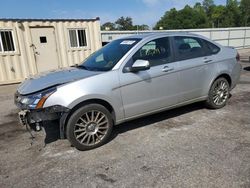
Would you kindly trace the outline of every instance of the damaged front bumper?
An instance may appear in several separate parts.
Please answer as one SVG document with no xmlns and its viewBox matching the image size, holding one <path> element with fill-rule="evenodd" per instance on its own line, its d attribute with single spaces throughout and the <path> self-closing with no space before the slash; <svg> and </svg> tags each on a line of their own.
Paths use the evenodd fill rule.
<svg viewBox="0 0 250 188">
<path fill-rule="evenodd" d="M 41 109 L 25 110 L 21 110 L 18 114 L 21 125 L 28 126 L 38 131 L 40 130 L 43 122 L 48 121 L 59 120 L 65 115 L 63 114 L 68 114 L 69 110 L 68 108 L 62 106 L 56 105 L 58 106 L 54 106 Z"/>
<path fill-rule="evenodd" d="M 43 126 L 43 122 L 47 121 L 60 120 L 60 132 L 61 138 L 64 138 L 64 127 L 66 120 L 67 116 L 69 113 L 70 109 L 60 105 L 56 105 L 48 107 L 42 107 L 42 108 L 38 105 L 43 96 L 47 97 L 53 92 L 57 89 L 53 88 L 50 88 L 45 91 L 38 93 L 27 95 L 21 95 L 17 92 L 15 93 L 14 98 L 14 102 L 19 109 L 21 110 L 18 114 L 21 125 L 25 125 L 28 130 L 30 128 L 37 131 L 41 130 L 41 126 Z M 43 102 L 47 99 L 45 97 L 45 99 Z"/>
<path fill-rule="evenodd" d="M 41 109 L 27 110 L 21 110 L 19 113 L 19 117 L 22 124 L 30 124 L 39 123 L 45 121 L 50 121 L 58 119 L 61 117 L 62 113 L 64 113 L 69 111 L 69 109 L 65 107 L 57 105 L 58 106 L 54 106 Z"/>
</svg>

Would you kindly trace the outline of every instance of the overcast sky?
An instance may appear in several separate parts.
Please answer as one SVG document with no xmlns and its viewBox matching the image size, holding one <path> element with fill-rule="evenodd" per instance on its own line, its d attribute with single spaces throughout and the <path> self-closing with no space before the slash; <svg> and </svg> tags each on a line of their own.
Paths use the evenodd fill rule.
<svg viewBox="0 0 250 188">
<path fill-rule="evenodd" d="M 101 23 L 108 21 L 114 22 L 119 16 L 129 16 L 133 18 L 134 24 L 147 24 L 152 27 L 160 18 L 166 11 L 172 8 L 181 9 L 187 4 L 193 6 L 197 2 L 202 2 L 198 0 L 4 0 L 6 1 L 0 0 L 0 17 L 3 18 L 90 18 L 101 17 Z M 225 4 L 226 0 L 215 0 L 214 2 L 217 4 Z"/>
</svg>

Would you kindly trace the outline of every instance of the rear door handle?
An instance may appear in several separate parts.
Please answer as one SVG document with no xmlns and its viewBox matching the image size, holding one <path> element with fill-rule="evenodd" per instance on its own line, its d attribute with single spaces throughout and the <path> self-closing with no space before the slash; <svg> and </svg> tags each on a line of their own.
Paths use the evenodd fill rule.
<svg viewBox="0 0 250 188">
<path fill-rule="evenodd" d="M 164 67 L 163 67 L 162 71 L 165 72 L 169 72 L 175 69 L 167 66 L 166 66 Z"/>
</svg>

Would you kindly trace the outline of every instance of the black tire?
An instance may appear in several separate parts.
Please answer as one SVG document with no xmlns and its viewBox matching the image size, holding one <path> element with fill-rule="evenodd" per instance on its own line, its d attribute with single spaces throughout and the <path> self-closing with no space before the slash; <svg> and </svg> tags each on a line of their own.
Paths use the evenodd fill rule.
<svg viewBox="0 0 250 188">
<path fill-rule="evenodd" d="M 106 143 L 108 140 L 111 134 L 113 126 L 113 122 L 112 117 L 109 111 L 103 106 L 99 104 L 88 104 L 81 107 L 74 112 L 68 119 L 66 132 L 67 138 L 71 144 L 79 150 L 83 151 L 84 150 L 89 150 L 100 146 Z M 98 124 L 98 122 L 104 115 L 104 117 Z M 104 133 L 106 134 L 101 134 L 100 132 Z M 97 118 L 100 116 L 100 118 L 98 119 Z M 96 121 L 93 120 L 97 119 Z M 82 136 L 80 135 L 83 134 Z"/>
<path fill-rule="evenodd" d="M 223 107 L 227 104 L 229 97 L 230 93 L 230 86 L 228 82 L 224 77 L 219 77 L 221 78 L 216 79 L 213 83 L 209 91 L 208 98 L 206 102 L 206 106 L 209 108 L 214 109 L 218 109 Z M 220 85 L 220 84 L 224 84 L 225 89 L 221 90 L 218 89 Z M 216 102 L 216 96 L 220 96 L 219 98 L 221 99 L 218 99 L 222 101 L 221 102 L 220 104 L 218 100 Z M 221 94 L 218 94 L 218 92 L 221 92 Z M 223 95 L 222 93 L 223 91 Z"/>
</svg>

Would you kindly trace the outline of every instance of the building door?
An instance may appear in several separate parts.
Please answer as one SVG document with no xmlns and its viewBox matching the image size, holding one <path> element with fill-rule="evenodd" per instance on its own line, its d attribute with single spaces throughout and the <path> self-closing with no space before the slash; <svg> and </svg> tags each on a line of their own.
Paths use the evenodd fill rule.
<svg viewBox="0 0 250 188">
<path fill-rule="evenodd" d="M 42 72 L 50 70 L 56 69 L 59 67 L 58 56 L 56 47 L 56 43 L 54 31 L 54 28 L 46 27 L 41 27 L 37 28 L 31 28 L 32 42 L 33 42 L 31 46 L 32 49 L 34 54 L 38 72 Z"/>
</svg>

